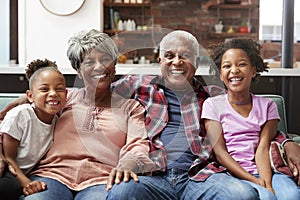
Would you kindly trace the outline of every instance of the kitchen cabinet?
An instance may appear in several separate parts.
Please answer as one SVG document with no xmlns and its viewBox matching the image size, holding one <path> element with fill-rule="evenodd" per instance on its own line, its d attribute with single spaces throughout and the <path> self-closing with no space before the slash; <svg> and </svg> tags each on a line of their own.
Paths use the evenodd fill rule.
<svg viewBox="0 0 300 200">
<path fill-rule="evenodd" d="M 258 26 L 259 18 L 255 18 L 257 12 L 259 12 L 259 6 L 256 4 L 214 4 L 209 7 L 210 12 L 211 10 L 212 15 L 217 16 L 217 22 L 221 21 L 224 26 L 222 33 L 216 33 L 215 28 L 214 30 L 214 25 L 211 26 L 208 35 L 211 38 L 223 38 L 244 37 L 248 37 L 257 40 L 258 38 Z M 242 33 L 238 30 L 242 24 L 248 24 L 250 28 L 250 33 Z M 231 26 L 234 32 L 228 32 Z M 258 24 L 255 26 L 251 25 L 253 24 Z"/>
</svg>

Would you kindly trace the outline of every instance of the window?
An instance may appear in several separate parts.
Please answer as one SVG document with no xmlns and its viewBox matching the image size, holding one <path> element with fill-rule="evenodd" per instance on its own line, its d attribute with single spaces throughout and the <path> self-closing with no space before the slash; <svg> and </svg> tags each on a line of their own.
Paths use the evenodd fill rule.
<svg viewBox="0 0 300 200">
<path fill-rule="evenodd" d="M 281 41 L 282 23 L 282 18 L 283 0 L 260 0 L 260 10 L 259 35 L 259 39 L 262 40 Z M 300 11 L 299 13 L 300 5 L 300 0 L 294 0 L 294 34 L 295 40 L 300 41 Z"/>
</svg>

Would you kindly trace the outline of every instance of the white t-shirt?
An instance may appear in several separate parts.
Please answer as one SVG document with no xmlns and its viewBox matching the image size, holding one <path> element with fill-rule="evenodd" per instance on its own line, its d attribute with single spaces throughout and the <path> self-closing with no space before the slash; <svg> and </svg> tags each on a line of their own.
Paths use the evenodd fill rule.
<svg viewBox="0 0 300 200">
<path fill-rule="evenodd" d="M 237 112 L 233 109 L 228 101 L 227 94 L 214 97 L 210 97 L 204 102 L 203 107 L 201 118 L 204 118 L 217 121 L 221 123 L 223 131 L 224 137 L 229 154 L 247 171 L 252 174 L 258 174 L 257 169 L 255 161 L 255 152 L 258 146 L 261 128 L 268 120 L 276 119 L 280 120 L 276 104 L 270 99 L 260 97 L 252 94 L 252 109 L 249 114 L 248 117 L 244 117 Z"/>
<path fill-rule="evenodd" d="M 19 141 L 19 145 L 16 160 L 17 163 L 24 174 L 27 174 L 42 157 L 46 152 L 49 148 L 52 143 L 53 137 L 53 130 L 58 116 L 55 116 L 51 124 L 47 124 L 39 120 L 30 104 L 23 104 L 12 109 L 7 113 L 3 121 L 0 126 L 0 131 L 9 135 Z"/>
</svg>

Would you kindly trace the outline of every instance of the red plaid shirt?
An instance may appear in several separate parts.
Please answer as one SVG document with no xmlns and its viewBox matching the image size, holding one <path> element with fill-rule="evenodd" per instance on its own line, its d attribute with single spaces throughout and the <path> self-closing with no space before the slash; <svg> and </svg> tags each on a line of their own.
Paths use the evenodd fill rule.
<svg viewBox="0 0 300 200">
<path fill-rule="evenodd" d="M 159 76 L 140 76 L 128 75 L 114 83 L 113 87 L 113 91 L 127 98 L 133 98 L 139 101 L 143 105 L 146 110 L 146 126 L 151 144 L 150 156 L 157 166 L 157 171 L 165 171 L 166 169 L 167 157 L 165 149 L 160 139 L 160 134 L 167 124 L 169 119 L 168 112 L 168 104 L 161 85 L 164 84 L 163 78 Z M 217 87 L 203 87 L 200 82 L 194 79 L 193 84 L 193 90 L 186 93 L 180 107 L 187 139 L 189 143 L 191 151 L 197 158 L 191 166 L 188 173 L 191 179 L 199 181 L 205 180 L 210 174 L 227 170 L 214 161 L 212 150 L 207 141 L 203 120 L 200 120 L 200 117 L 204 100 L 211 95 L 213 96 L 224 91 Z M 285 136 L 280 136 L 279 140 L 284 140 Z"/>
</svg>

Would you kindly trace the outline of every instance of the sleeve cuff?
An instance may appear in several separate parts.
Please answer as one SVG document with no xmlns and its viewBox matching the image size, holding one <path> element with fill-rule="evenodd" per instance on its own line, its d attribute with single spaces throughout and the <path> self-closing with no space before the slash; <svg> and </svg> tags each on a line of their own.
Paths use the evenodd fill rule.
<svg viewBox="0 0 300 200">
<path fill-rule="evenodd" d="M 284 148 L 284 145 L 288 142 L 296 142 L 292 139 L 287 139 L 285 140 L 281 143 L 282 148 L 283 146 Z"/>
</svg>

